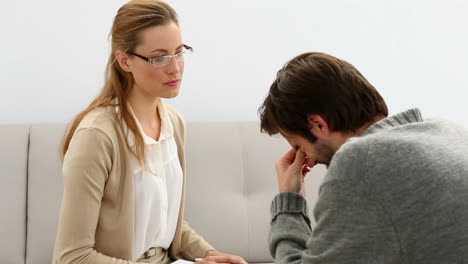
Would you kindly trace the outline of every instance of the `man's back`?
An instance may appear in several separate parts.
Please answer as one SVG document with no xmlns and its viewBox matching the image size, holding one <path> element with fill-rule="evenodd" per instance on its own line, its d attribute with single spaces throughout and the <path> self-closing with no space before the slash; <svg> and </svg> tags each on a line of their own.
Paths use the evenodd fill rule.
<svg viewBox="0 0 468 264">
<path fill-rule="evenodd" d="M 372 126 L 360 137 L 350 139 L 335 155 L 321 189 L 321 193 L 315 212 L 319 228 L 326 232 L 330 225 L 322 223 L 330 211 L 329 207 L 354 207 L 358 209 L 349 211 L 349 215 L 340 215 L 338 211 L 336 217 L 348 217 L 355 230 L 342 230 L 345 237 L 348 232 L 353 233 L 360 229 L 362 236 L 369 236 L 373 238 L 359 246 L 358 250 L 367 250 L 370 255 L 382 254 L 380 260 L 388 263 L 468 263 L 468 130 L 446 121 L 436 120 L 422 121 L 418 110 L 410 110 L 396 116 L 383 120 Z M 344 188 L 356 189 L 349 194 L 349 202 L 344 197 L 337 198 Z M 351 214 L 363 210 L 363 220 Z M 350 238 L 357 238 L 359 234 L 350 234 Z M 315 232 L 318 237 L 328 237 Z M 339 224 L 339 228 L 351 228 Z M 341 202 L 350 203 L 337 205 Z M 360 205 L 367 206 L 364 210 Z M 360 239 L 355 239 L 358 244 Z"/>
</svg>

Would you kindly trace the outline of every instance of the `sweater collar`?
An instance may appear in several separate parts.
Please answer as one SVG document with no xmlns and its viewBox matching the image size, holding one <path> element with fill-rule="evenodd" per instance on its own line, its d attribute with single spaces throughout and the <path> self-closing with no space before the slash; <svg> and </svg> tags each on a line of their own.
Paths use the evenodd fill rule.
<svg viewBox="0 0 468 264">
<path fill-rule="evenodd" d="M 381 130 L 389 129 L 390 128 L 407 124 L 424 121 L 420 111 L 418 108 L 413 108 L 384 119 L 379 121 L 368 128 L 363 134 L 363 136 L 375 133 Z"/>
</svg>

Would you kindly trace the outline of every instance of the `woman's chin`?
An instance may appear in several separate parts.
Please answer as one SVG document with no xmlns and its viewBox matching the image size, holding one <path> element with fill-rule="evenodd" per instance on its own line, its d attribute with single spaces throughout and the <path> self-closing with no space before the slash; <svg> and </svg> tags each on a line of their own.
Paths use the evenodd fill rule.
<svg viewBox="0 0 468 264">
<path fill-rule="evenodd" d="M 173 89 L 169 91 L 168 91 L 162 95 L 158 96 L 165 99 L 171 99 L 177 97 L 179 95 L 179 91 L 180 91 L 179 87 Z"/>
</svg>

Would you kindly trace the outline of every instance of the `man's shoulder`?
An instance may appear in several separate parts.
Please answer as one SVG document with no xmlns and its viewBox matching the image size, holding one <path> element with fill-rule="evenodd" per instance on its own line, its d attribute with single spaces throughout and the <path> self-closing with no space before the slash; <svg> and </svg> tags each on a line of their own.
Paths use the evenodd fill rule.
<svg viewBox="0 0 468 264">
<path fill-rule="evenodd" d="M 361 137 L 359 141 L 368 143 L 370 155 L 374 158 L 382 158 L 389 159 L 393 157 L 404 157 L 405 155 L 420 156 L 414 154 L 423 153 L 433 150 L 438 147 L 443 148 L 458 144 L 464 142 L 468 142 L 468 130 L 465 128 L 449 120 L 441 119 L 427 119 L 426 121 L 411 123 L 383 130 L 380 132 Z"/>
<path fill-rule="evenodd" d="M 468 159 L 468 132 L 465 128 L 450 121 L 441 119 L 432 119 L 421 122 L 417 122 L 382 130 L 378 132 L 357 137 L 351 138 L 338 150 L 333 159 L 340 172 L 346 173 L 346 171 L 356 172 L 365 176 L 369 182 L 383 178 L 393 179 L 411 171 L 419 171 L 425 168 L 430 168 L 426 165 L 436 162 L 447 159 L 445 163 L 448 164 L 452 163 L 456 160 Z"/>
<path fill-rule="evenodd" d="M 337 158 L 338 162 L 358 162 L 366 160 L 368 155 L 369 150 L 371 147 L 379 137 L 374 135 L 368 136 L 358 136 L 349 138 L 338 150 L 334 155 L 333 159 Z"/>
<path fill-rule="evenodd" d="M 369 147 L 371 143 L 371 140 L 367 138 L 356 137 L 352 137 L 345 142 L 336 152 L 333 157 L 328 168 L 326 180 L 337 180 L 356 181 L 360 181 L 364 173 L 367 162 L 368 156 Z"/>
<path fill-rule="evenodd" d="M 408 153 L 407 149 L 414 149 L 418 145 L 417 141 L 421 140 L 419 133 L 414 131 L 410 132 L 406 130 L 390 129 L 362 136 L 351 137 L 343 144 L 335 154 L 330 164 L 329 174 L 340 175 L 344 175 L 338 177 L 345 177 L 348 179 L 355 177 L 361 178 L 369 176 L 369 171 L 376 166 L 384 167 L 396 165 L 394 161 L 405 157 Z"/>
</svg>

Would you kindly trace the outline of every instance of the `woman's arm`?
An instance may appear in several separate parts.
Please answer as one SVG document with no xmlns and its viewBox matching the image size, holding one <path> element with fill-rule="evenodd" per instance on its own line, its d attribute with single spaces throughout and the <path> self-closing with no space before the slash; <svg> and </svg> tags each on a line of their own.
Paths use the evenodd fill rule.
<svg viewBox="0 0 468 264">
<path fill-rule="evenodd" d="M 112 158 L 113 147 L 111 141 L 104 132 L 96 128 L 83 128 L 76 131 L 64 159 L 63 165 L 64 187 L 63 198 L 55 246 L 53 264 L 67 264 L 71 263 L 90 264 L 130 264 L 135 262 L 116 259 L 99 253 L 94 249 L 95 243 L 95 234 L 101 206 L 101 201 L 103 197 L 104 188 L 113 163 Z"/>
<path fill-rule="evenodd" d="M 185 259 L 192 260 L 196 258 L 200 258 L 205 256 L 209 250 L 214 250 L 214 248 L 207 242 L 189 226 L 187 222 L 184 221 L 182 225 L 181 236 L 181 240 L 180 251 L 182 255 L 183 253 Z"/>
</svg>

